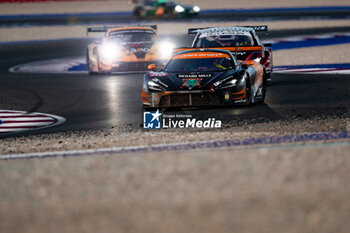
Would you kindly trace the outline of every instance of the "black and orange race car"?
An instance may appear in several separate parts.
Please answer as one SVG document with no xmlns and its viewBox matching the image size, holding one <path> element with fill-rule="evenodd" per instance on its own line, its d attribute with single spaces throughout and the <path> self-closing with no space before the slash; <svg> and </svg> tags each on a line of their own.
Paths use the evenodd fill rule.
<svg viewBox="0 0 350 233">
<path fill-rule="evenodd" d="M 253 103 L 264 102 L 266 91 L 266 71 L 263 65 L 255 61 L 237 61 L 235 57 L 230 51 L 214 49 L 196 49 L 194 50 L 184 51 L 174 55 L 162 70 L 156 71 L 150 71 L 144 75 L 144 80 L 142 94 L 142 101 L 145 108 L 157 108 L 216 105 L 239 104 L 243 104 L 247 105 Z M 155 65 L 150 65 L 148 69 L 153 69 Z"/>
<path fill-rule="evenodd" d="M 105 73 L 132 71 L 142 71 L 147 70 L 148 65 L 156 63 L 157 64 L 166 62 L 171 56 L 173 45 L 169 42 L 160 42 L 157 35 L 156 25 L 149 26 L 124 26 L 102 27 L 92 27 L 87 29 L 87 33 L 94 32 L 104 32 L 105 36 L 102 40 L 98 40 L 88 45 L 87 54 L 87 60 L 88 70 L 90 74 Z"/>
<path fill-rule="evenodd" d="M 267 32 L 269 27 L 265 26 L 245 26 L 223 27 L 195 28 L 188 29 L 188 34 L 196 34 L 195 38 L 190 48 L 179 48 L 174 50 L 178 52 L 195 48 L 200 48 L 223 49 L 230 51 L 235 52 L 237 59 L 245 61 L 253 60 L 257 61 L 265 67 L 268 82 L 271 82 L 271 76 L 273 68 L 272 51 L 272 44 L 263 44 L 260 40 L 256 32 Z"/>
</svg>

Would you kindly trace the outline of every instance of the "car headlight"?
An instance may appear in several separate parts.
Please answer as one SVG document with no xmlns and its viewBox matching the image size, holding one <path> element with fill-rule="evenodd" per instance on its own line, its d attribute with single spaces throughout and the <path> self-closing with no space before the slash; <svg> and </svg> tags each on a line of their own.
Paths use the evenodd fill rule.
<svg viewBox="0 0 350 233">
<path fill-rule="evenodd" d="M 101 54 L 102 58 L 108 60 L 106 61 L 111 61 L 119 56 L 120 52 L 120 47 L 113 43 L 108 43 L 108 42 L 104 44 L 103 44 L 101 48 Z"/>
<path fill-rule="evenodd" d="M 219 87 L 220 85 L 220 88 L 224 88 L 235 87 L 237 85 L 238 81 L 237 79 L 232 79 L 233 77 L 231 76 L 223 80 L 218 81 L 214 83 L 213 82 L 214 87 Z"/>
<path fill-rule="evenodd" d="M 171 56 L 173 52 L 173 50 L 175 47 L 175 45 L 173 43 L 169 42 L 161 42 L 159 46 L 159 51 L 161 59 L 169 59 Z"/>
<path fill-rule="evenodd" d="M 158 84 L 152 81 L 148 81 L 148 86 L 155 87 L 160 87 Z"/>
<path fill-rule="evenodd" d="M 185 8 L 180 5 L 178 5 L 175 7 L 175 11 L 179 13 L 181 13 L 185 11 Z"/>
<path fill-rule="evenodd" d="M 218 86 L 223 82 L 220 81 L 218 81 L 213 84 L 216 88 Z"/>
<path fill-rule="evenodd" d="M 193 11 L 197 13 L 200 12 L 200 7 L 196 6 L 194 6 L 193 9 Z"/>
<path fill-rule="evenodd" d="M 234 79 L 230 81 L 230 85 L 231 84 L 235 86 L 237 84 L 238 80 L 236 79 Z"/>
<path fill-rule="evenodd" d="M 148 89 L 152 90 L 153 91 L 162 91 L 162 87 L 158 84 L 152 81 L 148 81 Z"/>
</svg>

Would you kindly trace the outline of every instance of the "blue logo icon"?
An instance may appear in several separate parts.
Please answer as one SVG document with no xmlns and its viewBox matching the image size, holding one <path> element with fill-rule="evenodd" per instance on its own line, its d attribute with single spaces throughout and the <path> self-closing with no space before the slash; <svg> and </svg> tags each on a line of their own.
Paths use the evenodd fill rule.
<svg viewBox="0 0 350 233">
<path fill-rule="evenodd" d="M 143 128 L 146 129 L 160 129 L 161 127 L 161 114 L 158 109 L 156 112 L 144 112 L 143 115 Z"/>
<path fill-rule="evenodd" d="M 0 119 L 0 126 L 3 122 L 2 119 L 1 121 Z"/>
</svg>

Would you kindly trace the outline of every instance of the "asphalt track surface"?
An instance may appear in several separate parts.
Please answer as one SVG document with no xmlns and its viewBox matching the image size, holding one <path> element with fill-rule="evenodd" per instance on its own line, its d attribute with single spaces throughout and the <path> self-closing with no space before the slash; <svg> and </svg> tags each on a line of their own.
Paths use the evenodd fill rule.
<svg viewBox="0 0 350 233">
<path fill-rule="evenodd" d="M 0 46 L 0 109 L 11 109 L 23 111 L 48 113 L 64 117 L 68 121 L 57 127 L 40 130 L 33 132 L 37 134 L 51 132 L 60 132 L 76 130 L 104 129 L 102 128 L 131 126 L 136 129 L 141 129 L 142 117 L 141 90 L 143 74 L 130 74 L 91 76 L 87 74 L 16 74 L 8 72 L 9 67 L 28 62 L 49 59 L 85 55 L 86 46 L 92 39 L 77 39 L 48 42 L 33 42 Z M 349 114 L 350 100 L 349 92 L 350 80 L 348 75 L 276 74 L 273 77 L 273 85 L 268 87 L 266 102 L 263 104 L 245 107 L 241 106 L 197 109 L 177 109 L 168 111 L 183 111 L 196 117 L 206 119 L 210 117 L 222 120 L 225 125 L 234 126 L 243 120 L 248 121 L 252 124 L 260 122 L 270 122 L 293 118 L 307 119 L 315 117 L 321 117 L 343 116 Z M 298 30 L 271 31 L 268 38 L 329 32 L 339 32 L 350 31 L 349 27 L 326 29 Z M 186 35 L 180 35 L 175 38 L 179 44 L 189 44 L 192 38 Z M 346 130 L 346 125 L 331 130 Z M 319 130 L 316 125 L 314 131 Z"/>
</svg>

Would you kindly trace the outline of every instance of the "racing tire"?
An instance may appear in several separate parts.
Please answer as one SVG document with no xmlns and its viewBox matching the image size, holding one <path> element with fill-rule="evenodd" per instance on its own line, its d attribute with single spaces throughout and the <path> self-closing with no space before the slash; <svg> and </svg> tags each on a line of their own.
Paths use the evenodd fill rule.
<svg viewBox="0 0 350 233">
<path fill-rule="evenodd" d="M 96 72 L 91 71 L 87 72 L 90 74 L 88 75 L 98 75 L 100 73 Z"/>
<path fill-rule="evenodd" d="M 89 51 L 87 49 L 87 59 L 86 63 L 87 61 L 88 71 L 89 76 L 90 75 L 95 75 L 99 73 L 95 71 L 92 71 L 92 69 L 90 65 Z"/>
<path fill-rule="evenodd" d="M 99 71 L 95 74 L 103 75 L 104 74 L 111 74 L 111 72 L 110 71 L 106 71 L 101 69 L 99 56 L 97 56 L 97 62 L 98 66 L 97 64 L 98 70 Z"/>
<path fill-rule="evenodd" d="M 179 15 L 175 13 L 174 14 L 174 9 L 172 8 L 167 8 L 164 13 L 164 16 L 163 17 L 167 19 L 175 19 L 179 17 Z"/>
<path fill-rule="evenodd" d="M 97 55 L 97 71 L 98 69 L 97 73 L 100 74 L 101 74 L 101 70 L 100 63 L 99 55 Z"/>
<path fill-rule="evenodd" d="M 265 101 L 266 94 L 267 84 L 267 79 L 265 78 L 264 77 L 263 82 L 261 89 L 261 96 L 259 100 L 255 102 L 258 103 L 264 103 Z"/>
<path fill-rule="evenodd" d="M 272 80 L 271 73 L 267 73 L 269 74 L 266 74 L 266 85 L 271 85 L 272 84 Z"/>
<path fill-rule="evenodd" d="M 248 78 L 246 81 L 245 94 L 246 96 L 245 101 L 245 105 L 250 105 L 252 102 L 252 91 L 249 79 L 249 75 Z"/>
<path fill-rule="evenodd" d="M 142 19 L 143 18 L 142 15 L 142 8 L 140 7 L 138 7 L 134 9 L 133 14 L 133 18 L 136 19 Z"/>
<path fill-rule="evenodd" d="M 99 72 L 93 71 L 91 70 L 90 66 L 89 61 L 87 62 L 88 66 L 88 74 L 91 75 L 97 75 L 98 73 Z"/>
</svg>

